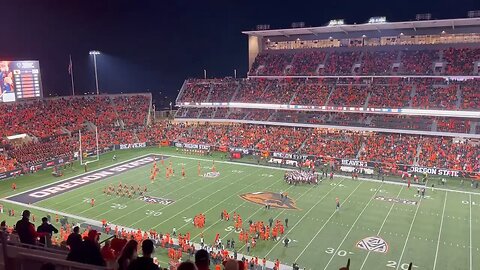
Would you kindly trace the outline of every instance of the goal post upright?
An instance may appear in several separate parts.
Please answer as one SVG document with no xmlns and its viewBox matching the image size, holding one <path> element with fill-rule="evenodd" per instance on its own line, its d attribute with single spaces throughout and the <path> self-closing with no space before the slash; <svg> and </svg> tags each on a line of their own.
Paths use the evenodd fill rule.
<svg viewBox="0 0 480 270">
<path fill-rule="evenodd" d="M 92 153 L 92 158 L 94 157 L 93 161 L 89 159 L 88 154 L 89 151 L 86 151 L 86 155 L 84 160 L 84 152 L 82 140 L 82 133 L 80 129 L 79 132 L 79 157 L 80 163 L 82 166 L 87 164 L 93 162 L 99 161 L 99 157 L 100 153 L 99 148 L 99 140 L 98 127 L 95 127 L 95 145 L 96 149 L 90 153 Z"/>
<path fill-rule="evenodd" d="M 99 141 L 98 132 L 98 128 L 99 127 L 95 126 L 96 140 L 96 156 L 97 156 L 95 161 L 98 161 L 99 159 Z"/>
<path fill-rule="evenodd" d="M 83 165 L 84 165 L 83 162 L 83 158 L 82 145 L 81 130 L 79 130 L 79 152 L 80 164 Z"/>
</svg>

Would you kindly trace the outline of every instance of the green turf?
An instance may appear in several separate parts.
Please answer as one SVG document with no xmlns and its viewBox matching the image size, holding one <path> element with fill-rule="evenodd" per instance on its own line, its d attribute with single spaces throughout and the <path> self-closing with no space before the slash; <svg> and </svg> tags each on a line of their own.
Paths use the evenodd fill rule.
<svg viewBox="0 0 480 270">
<path fill-rule="evenodd" d="M 223 240 L 234 238 L 239 252 L 246 252 L 245 247 L 239 244 L 238 234 L 228 228 L 234 223 L 219 220 L 220 212 L 224 209 L 231 213 L 235 211 L 241 214 L 245 224 L 250 220 L 289 219 L 289 226 L 285 236 L 293 240 L 286 249 L 281 242 L 260 241 L 250 254 L 271 260 L 279 258 L 282 263 L 290 265 L 295 261 L 308 269 L 336 269 L 345 263 L 348 257 L 352 260 L 351 269 L 405 269 L 406 263 L 413 262 L 417 269 L 478 269 L 480 265 L 480 236 L 479 219 L 480 195 L 440 190 L 426 192 L 429 197 L 421 201 L 416 195 L 416 189 L 387 183 L 351 180 L 345 177 L 337 177 L 333 181 L 327 180 L 317 186 L 290 186 L 283 182 L 283 170 L 219 162 L 214 163 L 221 175 L 217 178 L 209 179 L 197 176 L 197 158 L 206 159 L 202 157 L 189 156 L 190 160 L 180 157 L 170 158 L 178 175 L 182 163 L 186 169 L 187 179 L 177 176 L 167 181 L 163 172 L 154 184 L 149 183 L 150 166 L 136 169 L 37 203 L 38 206 L 97 220 L 104 218 L 115 224 L 147 230 L 153 228 L 161 232 L 170 232 L 174 226 L 181 233 L 190 232 L 194 241 L 199 242 L 199 235 L 203 230 L 206 243 L 212 243 L 216 233 L 220 233 Z M 110 183 L 115 184 L 119 183 L 147 185 L 148 195 L 176 200 L 174 204 L 167 206 L 145 203 L 139 200 L 104 195 L 101 190 Z M 299 210 L 264 209 L 260 206 L 243 200 L 239 194 L 259 191 L 288 192 L 291 198 L 295 199 Z M 355 247 L 358 241 L 369 236 L 380 236 L 390 245 L 387 253 L 368 252 Z M 47 173 L 16 179 L 20 191 L 58 180 Z M 394 204 L 373 199 L 374 195 L 419 201 L 419 205 Z M 151 148 L 138 151 L 117 152 L 120 161 L 160 150 Z M 207 215 L 206 227 L 202 229 L 194 228 L 189 219 L 200 212 Z M 109 155 L 105 155 L 91 168 L 109 165 L 113 163 Z M 2 195 L 10 194 L 8 181 L 0 184 Z M 201 161 L 204 172 L 213 163 L 208 159 Z M 340 199 L 342 206 L 339 212 L 335 211 L 335 197 Z M 93 207 L 83 200 L 94 197 L 97 204 Z M 156 252 L 162 261 L 166 261 L 164 249 Z M 67 172 L 65 177 L 81 173 L 80 167 L 76 172 Z M 176 154 L 170 148 L 165 153 Z M 220 154 L 215 159 L 223 159 Z"/>
</svg>

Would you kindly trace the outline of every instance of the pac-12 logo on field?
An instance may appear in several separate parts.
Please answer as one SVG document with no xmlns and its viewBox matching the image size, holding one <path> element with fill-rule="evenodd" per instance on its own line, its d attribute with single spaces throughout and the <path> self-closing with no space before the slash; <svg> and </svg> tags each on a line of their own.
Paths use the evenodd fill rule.
<svg viewBox="0 0 480 270">
<path fill-rule="evenodd" d="M 357 247 L 364 250 L 382 253 L 387 253 L 389 248 L 387 242 L 383 239 L 377 236 L 371 236 L 373 237 L 368 237 L 363 239 L 356 244 Z"/>
<path fill-rule="evenodd" d="M 221 175 L 220 174 L 219 172 L 208 172 L 204 174 L 203 177 L 210 178 L 215 178 Z"/>
<path fill-rule="evenodd" d="M 294 200 L 289 197 L 285 198 L 278 193 L 270 192 L 255 192 L 251 193 L 240 194 L 240 197 L 250 202 L 262 205 L 269 205 L 273 208 L 288 209 L 293 209 L 298 210 L 295 200 Z"/>
</svg>

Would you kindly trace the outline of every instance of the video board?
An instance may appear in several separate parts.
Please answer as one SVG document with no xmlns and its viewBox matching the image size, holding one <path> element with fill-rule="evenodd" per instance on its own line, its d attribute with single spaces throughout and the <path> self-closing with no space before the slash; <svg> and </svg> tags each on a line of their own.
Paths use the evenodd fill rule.
<svg viewBox="0 0 480 270">
<path fill-rule="evenodd" d="M 38 61 L 0 61 L 0 102 L 13 102 L 17 100 L 42 97 L 43 95 L 40 69 Z"/>
</svg>

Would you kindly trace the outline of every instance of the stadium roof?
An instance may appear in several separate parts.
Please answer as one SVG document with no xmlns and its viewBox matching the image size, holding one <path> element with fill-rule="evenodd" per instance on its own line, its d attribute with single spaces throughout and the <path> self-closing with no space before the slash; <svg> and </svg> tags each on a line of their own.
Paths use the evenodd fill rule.
<svg viewBox="0 0 480 270">
<path fill-rule="evenodd" d="M 243 31 L 242 33 L 253 36 L 259 36 L 263 37 L 274 36 L 286 36 L 320 34 L 342 32 L 348 34 L 349 32 L 368 31 L 411 29 L 415 30 L 422 28 L 426 28 L 451 27 L 453 30 L 455 27 L 476 26 L 480 26 L 480 18 L 461 18 L 459 19 L 427 20 L 423 21 L 413 21 L 395 22 L 375 23 L 353 24 L 347 24 L 331 26 L 310 27 L 300 28 L 275 29 L 271 30 Z"/>
</svg>

